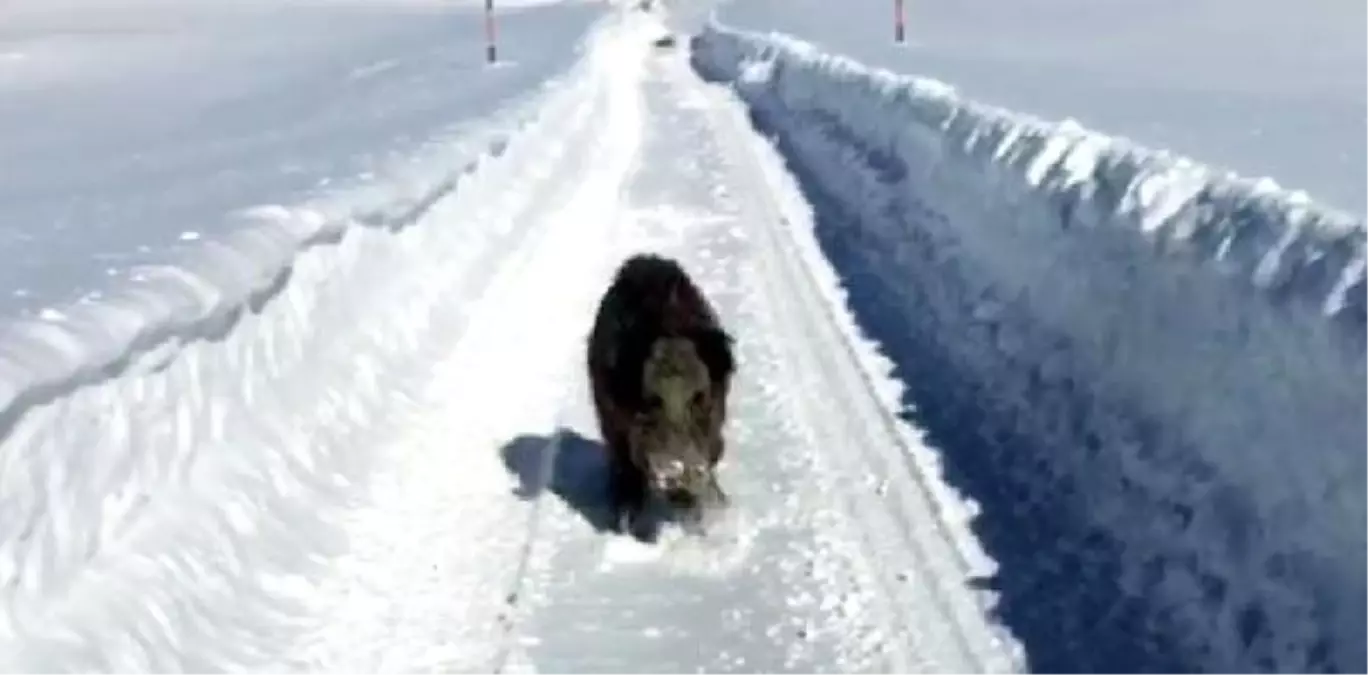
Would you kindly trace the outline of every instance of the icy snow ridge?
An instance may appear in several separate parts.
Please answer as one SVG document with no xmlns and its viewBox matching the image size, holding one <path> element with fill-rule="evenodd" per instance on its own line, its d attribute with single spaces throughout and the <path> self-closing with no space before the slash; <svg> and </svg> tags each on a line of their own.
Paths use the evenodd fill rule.
<svg viewBox="0 0 1368 675">
<path fill-rule="evenodd" d="M 533 198 L 522 187 L 546 176 L 567 149 L 562 139 L 591 123 L 597 76 L 582 62 L 536 93 L 511 103 L 498 115 L 430 143 L 425 153 L 365 185 L 350 186 L 306 205 L 256 207 L 239 214 L 246 224 L 225 241 L 205 241 L 179 264 L 142 268 L 124 289 L 36 320 L 19 320 L 0 327 L 0 578 L 0 670 L 214 670 L 268 664 L 297 628 L 296 579 L 337 545 L 332 517 L 355 493 L 371 444 L 420 379 L 424 368 L 464 324 L 464 299 L 489 275 L 481 255 L 522 235 L 517 213 Z"/>
<path fill-rule="evenodd" d="M 1365 459 L 1365 224 L 1265 182 L 1218 174 L 1196 162 L 1095 133 L 1068 121 L 1055 124 L 963 99 L 945 83 L 872 69 L 786 36 L 737 31 L 714 20 L 693 42 L 695 66 L 713 79 L 731 82 L 752 107 L 757 125 L 773 136 L 818 209 L 817 237 L 840 273 L 863 327 L 881 342 L 910 388 L 904 400 L 945 456 L 946 479 L 982 506 L 974 528 L 1001 568 L 993 583 L 1002 594 L 998 612 L 1026 646 L 1034 670 L 1360 670 L 1364 669 Z"/>
</svg>

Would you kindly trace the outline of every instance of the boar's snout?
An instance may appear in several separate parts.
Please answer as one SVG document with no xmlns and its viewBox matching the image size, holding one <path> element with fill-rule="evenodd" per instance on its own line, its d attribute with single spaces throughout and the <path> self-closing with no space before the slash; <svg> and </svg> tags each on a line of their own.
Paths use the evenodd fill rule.
<svg viewBox="0 0 1368 675">
<path fill-rule="evenodd" d="M 706 478 L 707 468 L 703 462 L 689 458 L 700 453 L 681 452 L 660 459 L 652 464 L 650 478 L 654 488 L 665 496 L 668 501 L 676 503 L 691 501 L 690 497 L 695 494 Z"/>
</svg>

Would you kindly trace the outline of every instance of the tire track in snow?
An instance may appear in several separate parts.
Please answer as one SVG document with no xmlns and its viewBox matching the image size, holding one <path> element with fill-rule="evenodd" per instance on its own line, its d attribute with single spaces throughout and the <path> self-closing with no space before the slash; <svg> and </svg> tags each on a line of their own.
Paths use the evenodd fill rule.
<svg viewBox="0 0 1368 675">
<path fill-rule="evenodd" d="M 972 566 L 935 500 L 917 480 L 926 467 L 906 464 L 906 445 L 839 318 L 821 309 L 831 301 L 804 265 L 814 264 L 783 228 L 777 185 L 752 155 L 739 104 L 699 83 L 680 54 L 650 57 L 646 32 L 629 29 L 600 54 L 606 80 L 596 143 L 582 141 L 537 211 L 525 245 L 512 249 L 469 314 L 468 329 L 449 356 L 433 368 L 431 387 L 408 421 L 410 432 L 381 449 L 371 503 L 359 509 L 352 527 L 353 555 L 339 561 L 318 605 L 323 622 L 295 662 L 330 670 L 786 671 L 1012 670 L 966 585 Z M 737 332 L 742 361 L 722 478 L 734 504 L 709 538 L 687 538 L 667 529 L 660 544 L 648 547 L 594 530 L 594 485 L 573 485 L 566 466 L 601 454 L 581 361 L 593 307 L 622 256 L 640 246 L 682 257 Z M 510 470 L 522 481 L 523 502 L 511 495 Z"/>
<path fill-rule="evenodd" d="M 882 363 L 875 344 L 863 339 L 848 313 L 834 307 L 842 302 L 834 275 L 829 275 L 826 293 L 815 268 L 827 265 L 815 245 L 804 247 L 792 219 L 810 219 L 810 212 L 781 205 L 802 203 L 796 183 L 782 171 L 782 160 L 752 132 L 742 104 L 723 89 L 689 77 L 693 87 L 706 90 L 712 127 L 728 140 L 731 184 L 756 196 L 750 214 L 767 246 L 763 256 L 769 297 L 785 333 L 805 338 L 788 342 L 785 361 L 794 380 L 811 382 L 800 391 L 822 391 L 820 396 L 795 396 L 803 420 L 825 420 L 813 430 L 826 455 L 850 481 L 844 490 L 850 514 L 864 529 L 865 551 L 894 631 L 907 640 L 896 670 L 993 672 L 1023 668 L 1022 654 L 1003 628 L 989 623 L 990 598 L 969 586 L 975 577 L 989 577 L 992 563 L 978 547 L 967 524 L 968 512 L 938 481 L 939 466 L 920 443 L 917 431 L 906 426 L 894 414 L 898 394 L 886 395 L 894 382 L 870 372 Z"/>
<path fill-rule="evenodd" d="M 729 103 L 712 98 L 677 56 L 657 59 L 646 88 L 649 108 L 646 157 L 627 197 L 638 209 L 632 231 L 606 249 L 653 248 L 681 258 L 738 333 L 743 373 L 738 376 L 722 478 L 734 506 L 710 536 L 696 540 L 667 529 L 658 545 L 648 546 L 593 531 L 586 495 L 537 498 L 550 503 L 540 513 L 555 543 L 545 545 L 539 589 L 520 598 L 526 615 L 520 640 L 532 665 L 556 671 L 875 671 L 1004 669 L 969 643 L 982 635 L 962 625 L 985 621 L 938 596 L 940 585 L 968 582 L 963 570 L 952 567 L 949 580 L 926 579 L 944 570 L 917 551 L 926 542 L 940 558 L 956 559 L 955 542 L 912 540 L 892 497 L 879 494 L 875 473 L 889 468 L 859 446 L 871 443 L 900 451 L 901 442 L 890 429 L 861 430 L 881 410 L 856 364 L 822 354 L 844 348 L 844 338 L 816 304 L 827 301 L 801 288 L 807 281 L 773 265 L 772 257 L 790 254 L 768 229 L 776 216 L 764 193 L 772 188 L 748 164 L 746 139 L 706 110 Z M 587 392 L 581 387 L 567 401 L 554 439 L 598 439 Z M 585 375 L 577 370 L 570 376 L 582 384 Z M 587 331 L 591 312 L 580 320 Z"/>
<path fill-rule="evenodd" d="M 753 376 L 739 386 L 735 453 L 752 459 L 729 462 L 730 492 L 746 506 L 715 540 L 700 543 L 667 536 L 661 548 L 648 547 L 593 531 L 593 504 L 546 497 L 545 484 L 561 480 L 558 458 L 542 455 L 534 473 L 539 525 L 524 592 L 518 593 L 519 629 L 510 669 L 597 670 L 731 670 L 820 668 L 828 664 L 856 665 L 873 632 L 861 624 L 846 553 L 828 522 L 834 516 L 821 506 L 831 498 L 826 486 L 809 480 L 806 456 L 763 458 L 765 443 L 795 444 L 789 419 L 772 413 L 778 391 L 765 385 L 778 370 L 777 359 L 764 339 L 744 343 Z M 746 301 L 750 259 L 734 201 L 718 183 L 716 138 L 700 125 L 701 115 L 670 100 L 679 90 L 669 82 L 651 82 L 646 95 L 653 102 L 646 155 L 627 198 L 635 207 L 630 229 L 618 239 L 596 242 L 611 254 L 572 334 L 586 335 L 595 300 L 621 256 L 640 247 L 671 251 L 685 258 L 731 320 L 764 309 Z M 583 373 L 576 357 L 557 429 L 540 436 L 534 426 L 508 445 L 538 453 L 551 446 L 590 462 L 602 449 L 587 439 L 597 437 Z M 581 500 L 602 500 L 601 484 L 581 495 Z M 807 591 L 792 596 L 791 586 Z"/>
</svg>

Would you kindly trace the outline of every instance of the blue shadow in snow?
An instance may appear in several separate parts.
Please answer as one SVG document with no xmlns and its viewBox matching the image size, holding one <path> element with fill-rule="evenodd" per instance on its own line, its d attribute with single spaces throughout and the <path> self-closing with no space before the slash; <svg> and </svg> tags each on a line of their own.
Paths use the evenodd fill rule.
<svg viewBox="0 0 1368 675">
<path fill-rule="evenodd" d="M 563 428 L 550 435 L 522 435 L 506 443 L 500 451 L 505 466 L 519 481 L 514 494 L 525 500 L 535 500 L 548 490 L 582 517 L 598 532 L 608 532 L 614 529 L 613 516 L 608 499 L 606 450 L 602 444 L 583 436 L 572 430 Z"/>
<path fill-rule="evenodd" d="M 536 500 L 549 491 L 582 517 L 599 533 L 618 533 L 608 491 L 608 450 L 599 442 L 589 439 L 570 429 L 562 428 L 550 435 L 522 435 L 506 443 L 500 451 L 505 467 L 520 481 L 514 490 L 516 496 L 529 501 Z M 689 525 L 685 512 L 667 505 L 663 500 L 651 497 L 632 535 L 644 542 L 653 543 L 664 525 L 671 523 Z"/>
<path fill-rule="evenodd" d="M 995 391 L 994 384 L 956 365 L 960 355 L 947 345 L 947 326 L 965 322 L 970 309 L 949 299 L 948 287 L 927 288 L 912 278 L 957 273 L 953 268 L 909 275 L 907 266 L 945 267 L 947 258 L 931 241 L 917 238 L 917 218 L 943 218 L 918 203 L 901 202 L 894 196 L 881 210 L 843 202 L 808 162 L 849 162 L 851 153 L 859 157 L 865 170 L 897 195 L 908 172 L 896 157 L 866 146 L 824 117 L 812 113 L 800 119 L 769 118 L 764 100 L 749 100 L 752 125 L 775 145 L 813 208 L 818 244 L 840 277 L 858 324 L 896 365 L 894 373 L 905 385 L 906 420 L 927 432 L 925 442 L 942 456 L 945 480 L 981 507 L 971 527 L 986 551 L 1000 566 L 995 576 L 970 582 L 999 593 L 996 616 L 1022 643 L 1032 672 L 1194 672 L 1203 669 L 1202 657 L 1184 646 L 1181 631 L 1159 603 L 1125 591 L 1118 582 L 1125 554 L 1116 538 L 1091 525 L 1075 499 L 1074 477 L 1052 471 L 1053 444 L 1020 431 L 1019 410 Z M 1085 389 L 1069 382 L 1047 386 L 1037 375 L 1012 374 L 1041 384 L 1039 394 L 1057 416 L 1061 409 L 1077 446 L 1097 452 L 1101 443 L 1087 431 Z M 843 158 L 814 155 L 809 146 L 800 148 L 790 134 L 796 128 L 842 148 Z M 891 225 L 908 236 L 893 246 L 876 234 Z M 696 59 L 693 66 L 706 79 L 718 83 Z M 1164 562 L 1146 572 L 1162 575 Z"/>
</svg>

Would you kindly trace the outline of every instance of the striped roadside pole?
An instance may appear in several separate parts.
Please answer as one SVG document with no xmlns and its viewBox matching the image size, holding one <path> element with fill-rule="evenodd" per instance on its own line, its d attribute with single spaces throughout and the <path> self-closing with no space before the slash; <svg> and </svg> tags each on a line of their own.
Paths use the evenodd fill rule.
<svg viewBox="0 0 1368 675">
<path fill-rule="evenodd" d="M 905 43 L 905 9 L 904 0 L 894 0 L 894 22 L 895 42 L 900 43 Z"/>
<path fill-rule="evenodd" d="M 496 29 L 494 17 L 494 0 L 485 0 L 485 24 L 486 46 L 486 56 L 487 62 L 491 64 L 496 62 L 497 58 L 496 37 Z"/>
</svg>

